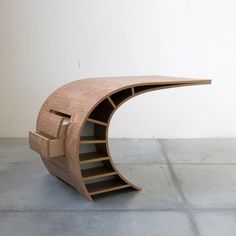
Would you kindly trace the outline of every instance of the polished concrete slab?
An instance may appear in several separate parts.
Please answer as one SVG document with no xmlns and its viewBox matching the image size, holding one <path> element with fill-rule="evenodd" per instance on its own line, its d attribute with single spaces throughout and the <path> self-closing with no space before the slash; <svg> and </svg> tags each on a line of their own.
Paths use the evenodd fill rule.
<svg viewBox="0 0 236 236">
<path fill-rule="evenodd" d="M 13 235 L 95 235 L 166 235 L 191 235 L 195 236 L 204 235 L 236 235 L 235 221 L 236 217 L 236 164 L 235 160 L 236 156 L 236 139 L 197 139 L 193 140 L 145 139 L 124 139 L 110 140 L 109 144 L 117 166 L 122 174 L 142 188 L 142 191 L 131 191 L 123 190 L 113 193 L 101 195 L 93 202 L 89 202 L 82 197 L 73 189 L 48 173 L 37 154 L 28 149 L 27 139 L 8 139 L 0 138 L 0 235 L 6 236 Z"/>
<path fill-rule="evenodd" d="M 41 160 L 37 154 L 29 149 L 28 139 L 24 138 L 0 138 L 0 163 L 41 163 Z"/>
<path fill-rule="evenodd" d="M 225 165 L 227 164 L 217 165 L 214 164 L 210 165 L 195 165 L 193 164 L 183 165 L 174 165 L 173 167 L 176 175 L 179 180 L 180 187 L 182 190 L 188 203 L 192 205 L 191 207 L 194 208 L 229 209 L 236 209 L 236 165 Z"/>
<path fill-rule="evenodd" d="M 199 163 L 203 164 L 206 163 L 218 163 L 220 164 L 225 163 L 230 164 L 228 163 L 236 164 L 236 139 L 159 139 L 159 141 L 165 150 L 168 155 L 168 157 L 172 163 Z"/>
<path fill-rule="evenodd" d="M 195 216 L 196 221 L 199 227 L 199 230 L 202 236 L 212 236 L 210 235 L 219 236 L 235 236 L 236 234 L 236 213 L 234 212 L 204 212 L 200 213 L 196 213 Z"/>
<path fill-rule="evenodd" d="M 112 158 L 115 163 L 166 163 L 165 157 L 164 157 L 160 143 L 155 140 L 157 139 L 110 139 L 109 142 L 109 146 Z"/>
<path fill-rule="evenodd" d="M 181 199 L 170 178 L 167 167 L 162 165 L 119 164 L 118 168 L 124 175 L 139 186 L 144 189 L 140 191 L 129 191 L 125 190 L 109 194 L 105 194 L 98 198 L 93 202 L 89 202 L 81 196 L 72 188 L 47 173 L 47 171 L 41 163 L 36 164 L 2 163 L 0 167 L 0 210 L 28 210 L 32 211 L 44 209 L 51 210 L 55 209 L 72 210 L 138 210 L 171 209 L 181 209 L 183 208 Z"/>
<path fill-rule="evenodd" d="M 123 235 L 136 236 L 141 236 L 146 235 L 150 236 L 165 235 L 171 235 L 192 236 L 193 234 L 189 225 L 188 219 L 186 214 L 181 212 L 157 212 L 153 211 L 149 212 L 135 211 L 122 212 L 110 211 L 84 211 L 56 212 L 43 212 L 26 212 L 22 213 L 18 212 L 0 213 L 0 222 L 1 236 L 7 236 L 11 235 L 24 236 L 28 235 L 35 236 L 47 236 L 51 235 L 64 236 L 75 236 L 73 235 L 84 236 L 110 235 L 119 236 Z"/>
</svg>

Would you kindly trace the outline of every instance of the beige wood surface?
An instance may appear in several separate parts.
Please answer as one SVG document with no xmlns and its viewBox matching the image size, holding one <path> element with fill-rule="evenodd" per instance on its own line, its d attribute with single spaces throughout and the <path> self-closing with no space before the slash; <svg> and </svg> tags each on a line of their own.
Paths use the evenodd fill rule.
<svg viewBox="0 0 236 236">
<path fill-rule="evenodd" d="M 132 184 L 121 175 L 116 168 L 111 158 L 108 143 L 108 131 L 110 122 L 113 115 L 117 108 L 129 99 L 145 92 L 163 89 L 178 87 L 195 85 L 210 84 L 210 80 L 183 78 L 160 76 L 135 76 L 129 77 L 92 78 L 75 81 L 65 85 L 58 89 L 49 96 L 43 105 L 39 113 L 37 123 L 36 132 L 30 132 L 29 137 L 30 147 L 41 155 L 42 160 L 50 173 L 74 187 L 78 191 L 89 200 L 95 195 L 124 188 L 131 188 L 139 191 L 140 188 Z M 93 136 L 82 136 L 83 127 L 88 123 L 94 124 Z M 86 153 L 80 153 L 81 145 L 85 145 L 94 150 Z"/>
</svg>

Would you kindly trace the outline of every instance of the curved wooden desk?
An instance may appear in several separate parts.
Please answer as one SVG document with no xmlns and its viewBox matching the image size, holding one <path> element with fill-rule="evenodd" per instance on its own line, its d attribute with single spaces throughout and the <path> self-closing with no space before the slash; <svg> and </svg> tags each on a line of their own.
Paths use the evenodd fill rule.
<svg viewBox="0 0 236 236">
<path fill-rule="evenodd" d="M 44 103 L 38 115 L 36 132 L 29 132 L 29 139 L 30 147 L 41 155 L 42 160 L 50 173 L 72 186 L 91 202 L 93 195 L 125 188 L 132 188 L 139 191 L 139 188 L 128 181 L 120 174 L 114 165 L 109 151 L 108 142 L 108 128 L 113 114 L 120 105 L 129 99 L 145 92 L 176 87 L 206 84 L 210 84 L 211 80 L 206 80 L 157 76 L 137 76 L 131 77 L 94 78 L 75 81 L 65 85 L 58 89 L 50 95 Z"/>
</svg>

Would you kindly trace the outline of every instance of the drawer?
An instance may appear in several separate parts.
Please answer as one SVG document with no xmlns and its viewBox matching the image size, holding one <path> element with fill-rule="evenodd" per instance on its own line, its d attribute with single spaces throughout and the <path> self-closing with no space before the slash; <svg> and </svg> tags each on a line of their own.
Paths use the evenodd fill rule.
<svg viewBox="0 0 236 236">
<path fill-rule="evenodd" d="M 31 132 L 30 130 L 29 135 L 29 145 L 31 149 L 37 152 L 45 158 L 51 158 L 64 155 L 64 138 L 60 139 L 54 139 L 51 137 L 47 135 L 40 132 Z"/>
</svg>

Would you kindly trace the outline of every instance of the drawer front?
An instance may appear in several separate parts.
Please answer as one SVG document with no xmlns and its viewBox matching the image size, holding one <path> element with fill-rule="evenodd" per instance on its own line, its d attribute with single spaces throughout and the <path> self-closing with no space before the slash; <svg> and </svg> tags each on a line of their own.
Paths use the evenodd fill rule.
<svg viewBox="0 0 236 236">
<path fill-rule="evenodd" d="M 31 132 L 30 130 L 29 135 L 29 144 L 31 149 L 35 151 L 41 155 L 45 158 L 51 158 L 64 155 L 64 139 L 51 139 L 48 137 L 39 132 Z"/>
</svg>

